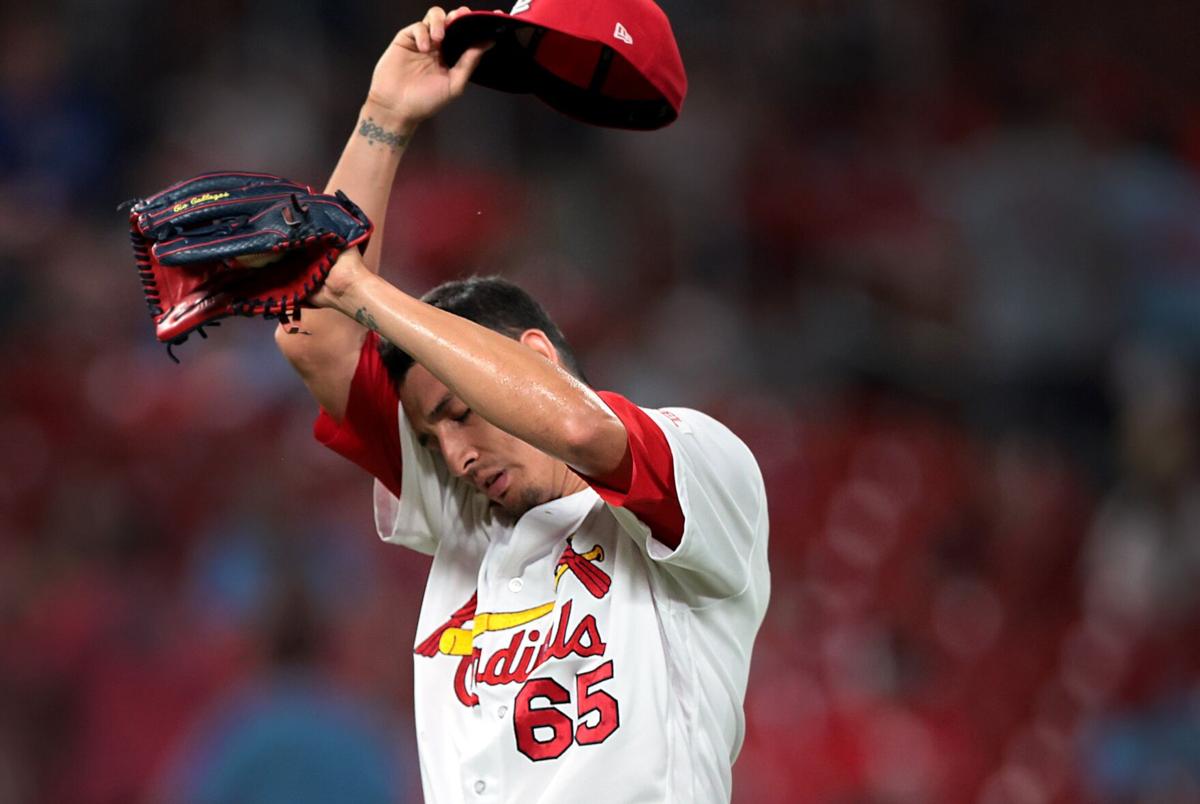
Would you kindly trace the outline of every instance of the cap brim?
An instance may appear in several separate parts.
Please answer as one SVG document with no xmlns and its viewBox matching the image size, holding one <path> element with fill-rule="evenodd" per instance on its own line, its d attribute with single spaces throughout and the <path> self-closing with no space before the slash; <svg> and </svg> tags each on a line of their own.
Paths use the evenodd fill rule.
<svg viewBox="0 0 1200 804">
<path fill-rule="evenodd" d="M 511 93 L 532 93 L 560 112 L 593 125 L 639 130 L 650 130 L 663 127 L 676 119 L 678 111 L 624 57 L 605 44 L 561 31 L 555 31 L 537 23 L 501 12 L 478 11 L 465 14 L 448 25 L 441 48 L 443 61 L 452 67 L 469 47 L 490 42 L 495 43 L 483 56 L 471 79 L 475 84 Z M 541 55 L 534 57 L 530 50 L 536 50 L 536 40 L 544 35 L 549 42 L 552 35 L 558 55 L 567 57 L 556 66 L 557 72 L 540 63 Z M 606 75 L 621 77 L 622 97 L 608 96 L 601 89 Z M 613 66 L 596 75 L 596 66 L 601 60 Z M 586 50 L 587 56 L 577 57 Z"/>
</svg>

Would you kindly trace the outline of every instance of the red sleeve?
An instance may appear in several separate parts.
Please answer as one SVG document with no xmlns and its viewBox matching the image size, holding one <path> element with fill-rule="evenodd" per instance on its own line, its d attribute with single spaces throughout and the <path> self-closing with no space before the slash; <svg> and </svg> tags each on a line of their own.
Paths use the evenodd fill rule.
<svg viewBox="0 0 1200 804">
<path fill-rule="evenodd" d="M 584 478 L 606 503 L 629 510 L 648 526 L 656 539 L 671 548 L 677 548 L 683 536 L 684 518 L 674 479 L 673 456 L 665 435 L 649 415 L 621 395 L 609 392 L 598 392 L 601 398 L 624 424 L 628 438 L 627 452 L 619 468 L 606 477 Z"/>
<path fill-rule="evenodd" d="M 401 448 L 399 426 L 399 399 L 389 380 L 385 367 L 377 350 L 378 336 L 370 331 L 363 343 L 348 399 L 345 418 L 340 422 L 322 408 L 314 424 L 314 436 L 319 442 L 362 467 L 378 479 L 397 497 L 401 495 Z"/>
</svg>

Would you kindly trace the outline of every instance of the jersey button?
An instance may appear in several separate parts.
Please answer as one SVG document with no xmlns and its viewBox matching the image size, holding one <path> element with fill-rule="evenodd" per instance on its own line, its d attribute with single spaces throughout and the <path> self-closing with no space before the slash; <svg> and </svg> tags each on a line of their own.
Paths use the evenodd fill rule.
<svg viewBox="0 0 1200 804">
<path fill-rule="evenodd" d="M 502 705 L 498 708 L 497 712 L 498 718 L 503 719 L 506 715 L 508 710 L 507 707 Z"/>
<path fill-rule="evenodd" d="M 509 590 L 514 593 L 520 592 L 523 587 L 523 579 L 516 577 L 510 580 L 508 584 Z"/>
<path fill-rule="evenodd" d="M 474 784 L 474 791 L 478 794 L 482 794 L 486 788 L 486 783 L 482 780 L 477 780 Z"/>
</svg>

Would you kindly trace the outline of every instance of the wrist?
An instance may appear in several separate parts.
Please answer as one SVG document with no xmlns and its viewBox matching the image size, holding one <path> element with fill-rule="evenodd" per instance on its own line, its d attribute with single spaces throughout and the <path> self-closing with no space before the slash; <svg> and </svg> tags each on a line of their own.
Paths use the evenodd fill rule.
<svg viewBox="0 0 1200 804">
<path fill-rule="evenodd" d="M 353 273 L 341 287 L 333 305 L 337 310 L 361 325 L 378 332 L 379 327 L 368 307 L 374 308 L 372 301 L 377 291 L 372 285 L 383 281 L 378 276 L 364 269 Z"/>
<path fill-rule="evenodd" d="M 363 103 L 360 113 L 360 127 L 362 122 L 369 119 L 386 131 L 400 136 L 406 139 L 410 138 L 421 121 L 412 118 L 393 107 L 381 102 L 368 94 L 367 100 Z"/>
<path fill-rule="evenodd" d="M 333 308 L 345 313 L 352 303 L 357 289 L 366 277 L 374 276 L 365 267 L 356 247 L 342 253 L 335 262 L 318 294 L 314 299 L 322 307 Z"/>
</svg>

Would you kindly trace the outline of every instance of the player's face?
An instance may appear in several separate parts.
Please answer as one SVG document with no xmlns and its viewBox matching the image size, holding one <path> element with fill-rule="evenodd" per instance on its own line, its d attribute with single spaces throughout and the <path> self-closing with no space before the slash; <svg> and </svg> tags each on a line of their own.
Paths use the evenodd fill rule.
<svg viewBox="0 0 1200 804">
<path fill-rule="evenodd" d="M 563 476 L 570 471 L 564 464 L 484 420 L 421 365 L 415 364 L 407 373 L 400 394 L 405 415 L 422 446 L 441 456 L 452 473 L 470 482 L 496 506 L 515 517 L 537 505 L 562 495 Z"/>
</svg>

